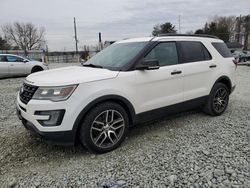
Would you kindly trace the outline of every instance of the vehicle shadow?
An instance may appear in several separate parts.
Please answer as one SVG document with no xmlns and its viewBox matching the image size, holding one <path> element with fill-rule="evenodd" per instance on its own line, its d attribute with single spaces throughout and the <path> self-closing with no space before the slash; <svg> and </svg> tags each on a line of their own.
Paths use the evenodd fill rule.
<svg viewBox="0 0 250 188">
<path fill-rule="evenodd" d="M 25 76 L 10 76 L 12 77 L 8 77 L 0 78 L 0 80 L 4 80 L 2 81 L 9 79 L 21 78 L 25 79 L 27 77 Z"/>
</svg>

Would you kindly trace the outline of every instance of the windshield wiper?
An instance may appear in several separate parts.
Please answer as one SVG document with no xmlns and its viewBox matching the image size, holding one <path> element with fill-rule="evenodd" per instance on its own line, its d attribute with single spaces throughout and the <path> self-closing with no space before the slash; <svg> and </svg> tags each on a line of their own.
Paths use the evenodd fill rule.
<svg viewBox="0 0 250 188">
<path fill-rule="evenodd" d="M 100 65 L 88 64 L 82 64 L 83 66 L 87 67 L 100 68 L 104 68 Z"/>
</svg>

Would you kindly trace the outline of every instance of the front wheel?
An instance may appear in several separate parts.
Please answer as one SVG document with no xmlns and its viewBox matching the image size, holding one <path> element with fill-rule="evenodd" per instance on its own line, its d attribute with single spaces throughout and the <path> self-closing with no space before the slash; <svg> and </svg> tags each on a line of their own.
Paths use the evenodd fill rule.
<svg viewBox="0 0 250 188">
<path fill-rule="evenodd" d="M 96 153 L 104 153 L 115 149 L 122 143 L 125 138 L 128 131 L 129 120 L 126 112 L 123 107 L 116 103 L 110 102 L 105 102 L 93 108 L 85 117 L 81 125 L 80 129 L 79 138 L 82 144 L 88 149 Z"/>
<path fill-rule="evenodd" d="M 32 68 L 31 73 L 35 73 L 38 72 L 43 71 L 43 68 L 38 66 L 36 66 Z"/>
<path fill-rule="evenodd" d="M 205 106 L 204 107 L 204 112 L 210 115 L 214 116 L 218 116 L 222 114 L 226 109 L 228 105 L 229 97 L 229 90 L 225 84 L 221 83 L 216 83 L 213 87 L 211 91 Z"/>
</svg>

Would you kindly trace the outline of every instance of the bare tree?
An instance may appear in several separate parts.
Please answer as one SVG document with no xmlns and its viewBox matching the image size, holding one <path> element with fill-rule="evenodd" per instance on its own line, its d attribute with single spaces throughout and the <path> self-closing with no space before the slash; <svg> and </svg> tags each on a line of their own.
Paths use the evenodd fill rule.
<svg viewBox="0 0 250 188">
<path fill-rule="evenodd" d="M 207 34 L 214 35 L 218 37 L 226 42 L 229 42 L 231 38 L 232 39 L 233 39 L 235 27 L 236 17 L 232 16 L 224 17 L 226 16 L 214 16 L 211 20 L 204 25 L 204 28 L 196 30 L 195 34 Z"/>
<path fill-rule="evenodd" d="M 12 24 L 6 24 L 2 26 L 2 30 L 4 34 L 6 39 L 14 45 L 18 46 L 18 47 L 26 52 L 29 50 L 38 49 L 40 49 L 44 47 L 45 43 L 45 38 L 44 40 L 45 33 L 45 29 L 41 27 L 42 28 L 36 28 L 34 24 L 30 23 L 25 23 L 15 22 Z"/>
<path fill-rule="evenodd" d="M 223 27 L 227 33 L 223 33 L 225 34 L 229 33 L 228 34 L 229 39 L 232 39 L 234 35 L 235 28 L 236 18 L 235 16 L 222 16 L 218 17 L 214 17 L 214 22 L 216 22 L 218 28 L 222 28 L 223 31 Z"/>
</svg>

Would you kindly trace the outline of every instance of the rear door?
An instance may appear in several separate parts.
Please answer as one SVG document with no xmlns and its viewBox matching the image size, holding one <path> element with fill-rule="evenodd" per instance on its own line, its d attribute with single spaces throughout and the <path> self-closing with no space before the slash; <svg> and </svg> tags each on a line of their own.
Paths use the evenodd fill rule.
<svg viewBox="0 0 250 188">
<path fill-rule="evenodd" d="M 26 63 L 23 58 L 16 56 L 8 55 L 7 58 L 7 60 L 9 64 L 9 71 L 10 75 L 26 75 L 27 73 L 27 68 L 28 68 Z"/>
<path fill-rule="evenodd" d="M 9 65 L 7 61 L 6 56 L 2 55 L 0 57 L 0 78 L 2 78 L 8 76 L 9 72 Z"/>
<path fill-rule="evenodd" d="M 143 58 L 147 60 L 154 59 L 158 59 L 160 66 L 160 68 L 155 70 L 136 70 L 136 86 L 135 90 L 136 90 L 139 112 L 143 112 L 167 106 L 174 104 L 181 103 L 183 100 L 183 80 L 179 65 L 178 64 L 178 55 L 176 46 L 176 42 L 161 42 L 154 47 L 154 48 Z"/>
<path fill-rule="evenodd" d="M 210 89 L 211 83 L 213 80 L 211 78 L 217 67 L 217 66 L 213 60 L 211 55 L 204 45 L 204 44 L 199 41 L 178 41 L 178 45 L 180 60 L 181 64 L 180 65 L 182 72 L 183 70 L 184 88 L 184 101 L 186 101 L 200 97 L 206 96 L 210 93 Z"/>
</svg>

